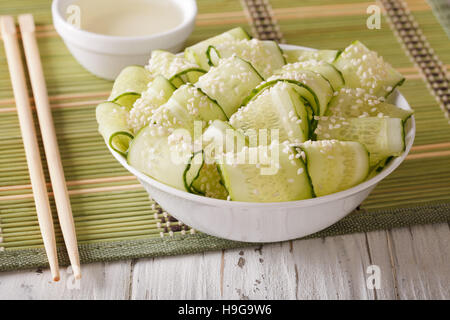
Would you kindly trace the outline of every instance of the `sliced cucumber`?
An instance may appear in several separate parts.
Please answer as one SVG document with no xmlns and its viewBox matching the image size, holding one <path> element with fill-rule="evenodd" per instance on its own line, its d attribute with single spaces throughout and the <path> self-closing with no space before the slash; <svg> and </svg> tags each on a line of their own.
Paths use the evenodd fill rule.
<svg viewBox="0 0 450 320">
<path fill-rule="evenodd" d="M 216 161 L 223 161 L 224 155 L 229 152 L 233 153 L 241 150 L 246 144 L 245 136 L 237 131 L 227 122 L 217 120 L 213 120 L 203 134 L 202 138 L 203 148 L 203 163 L 196 175 L 194 170 L 191 174 L 195 176 L 190 185 L 190 192 L 204 195 L 208 197 L 223 199 L 227 199 L 228 193 L 223 183 L 221 176 L 217 168 Z"/>
<path fill-rule="evenodd" d="M 269 143 L 275 139 L 281 142 L 287 141 L 300 143 L 308 139 L 309 133 L 309 121 L 305 104 L 298 93 L 294 84 L 280 81 L 276 83 L 260 94 L 255 99 L 250 101 L 247 105 L 239 109 L 230 119 L 230 124 L 236 128 L 243 130 L 244 134 L 250 137 L 250 141 L 256 141 L 260 144 L 265 144 Z M 265 130 L 264 141 L 258 141 L 258 136 L 261 140 L 261 130 Z"/>
<path fill-rule="evenodd" d="M 333 65 L 325 61 L 307 60 L 308 61 L 294 63 L 285 65 L 282 69 L 282 72 L 294 72 L 303 70 L 307 70 L 316 72 L 323 76 L 330 84 L 333 91 L 336 91 L 343 87 L 345 83 L 342 73 Z"/>
<path fill-rule="evenodd" d="M 368 180 L 374 177 L 381 172 L 384 168 L 394 157 L 392 156 L 390 157 L 388 157 L 380 161 L 379 163 L 372 167 L 370 172 L 366 179 L 367 180 Z"/>
<path fill-rule="evenodd" d="M 193 193 L 201 194 L 207 197 L 226 200 L 228 196 L 228 192 L 223 183 L 222 178 L 219 171 L 216 163 L 212 163 L 210 164 L 204 163 L 200 170 L 199 169 L 198 175 L 193 181 L 191 185 L 191 189 L 193 190 Z"/>
<path fill-rule="evenodd" d="M 129 114 L 129 124 L 131 129 L 136 133 L 143 127 L 149 124 L 154 111 L 169 100 L 175 89 L 171 83 L 161 75 L 155 77 L 153 81 L 148 86 L 147 90 L 145 90 L 140 98 L 136 100 Z"/>
<path fill-rule="evenodd" d="M 177 130 L 171 132 L 162 126 L 156 126 L 151 125 L 142 129 L 135 137 L 130 146 L 127 158 L 128 163 L 135 168 L 147 175 L 161 182 L 178 189 L 186 191 L 185 184 L 185 171 L 193 155 L 192 143 L 191 136 L 188 130 L 177 131 Z"/>
<path fill-rule="evenodd" d="M 370 167 L 374 166 L 381 161 L 390 156 L 398 156 L 403 152 L 405 147 L 403 121 L 398 118 L 382 118 L 374 117 L 352 118 L 344 119 L 332 117 L 326 120 L 319 120 L 316 132 L 318 140 L 336 139 L 346 141 L 356 141 L 362 143 L 370 153 Z"/>
<path fill-rule="evenodd" d="M 334 63 L 337 68 L 343 73 L 347 86 L 353 88 L 362 88 L 366 90 L 372 95 L 387 97 L 395 88 L 404 82 L 405 78 L 380 56 L 375 52 L 370 50 L 359 41 L 355 41 L 340 54 Z"/>
<path fill-rule="evenodd" d="M 196 87 L 191 84 L 186 84 L 176 90 L 172 96 L 170 100 L 177 103 L 187 109 L 187 110 L 195 119 L 208 121 L 217 119 L 226 121 L 228 119 L 221 107 L 213 100 L 208 96 L 200 89 Z"/>
<path fill-rule="evenodd" d="M 286 57 L 287 63 L 292 63 L 305 61 L 310 60 L 324 61 L 330 63 L 332 63 L 338 55 L 340 51 L 336 50 L 315 50 L 297 49 L 295 50 L 288 50 L 284 51 Z"/>
<path fill-rule="evenodd" d="M 199 79 L 196 85 L 199 88 L 220 105 L 227 116 L 230 117 L 241 105 L 243 101 L 250 93 L 263 79 L 251 64 L 238 57 L 234 56 L 226 59 L 221 59 L 219 65 L 210 69 L 210 71 Z"/>
<path fill-rule="evenodd" d="M 209 46 L 213 46 L 231 40 L 235 40 L 250 39 L 250 37 L 246 31 L 240 27 L 238 27 L 216 36 L 205 40 L 196 44 L 185 49 L 185 59 L 190 62 L 199 66 L 203 69 L 208 70 L 210 67 L 208 63 L 208 59 L 206 55 L 206 52 Z"/>
<path fill-rule="evenodd" d="M 195 64 L 188 61 L 182 57 L 163 50 L 153 50 L 149 63 L 146 67 L 154 76 L 161 75 L 168 79 L 175 87 L 179 87 L 186 82 L 195 83 L 201 75 L 206 73 L 206 71 L 200 68 Z"/>
<path fill-rule="evenodd" d="M 199 174 L 204 165 L 203 153 L 202 151 L 198 151 L 193 154 L 191 158 L 188 162 L 184 172 L 183 177 L 185 188 L 188 192 L 197 194 L 201 194 L 204 195 L 204 194 L 196 190 L 193 186 L 193 184 L 194 180 L 198 179 Z"/>
<path fill-rule="evenodd" d="M 301 145 L 301 149 L 305 152 L 307 169 L 313 185 L 314 192 L 316 196 L 322 196 L 348 189 L 364 181 L 369 172 L 369 156 L 367 150 L 361 143 L 348 141 L 346 142 L 334 140 L 323 140 L 321 141 L 308 141 Z"/>
<path fill-rule="evenodd" d="M 363 89 L 342 88 L 337 95 L 333 97 L 329 104 L 328 110 L 326 115 L 347 118 L 359 117 L 363 115 L 372 117 L 379 116 L 385 116 L 395 118 L 400 118 L 404 121 L 410 117 L 414 111 L 402 109 L 392 104 L 387 103 L 375 96 L 369 94 Z"/>
<path fill-rule="evenodd" d="M 234 55 L 236 55 L 252 64 L 255 68 L 264 78 L 268 78 L 270 76 L 278 69 L 285 65 L 285 60 L 281 50 L 276 42 L 272 41 L 263 41 L 255 39 L 248 40 L 247 38 L 242 40 L 232 40 L 217 44 L 217 45 L 208 47 L 206 54 L 208 58 L 208 64 L 212 66 L 217 66 L 219 62 L 219 59 L 228 58 Z"/>
<path fill-rule="evenodd" d="M 188 83 L 195 84 L 201 76 L 208 72 L 204 70 L 199 68 L 191 68 L 182 71 L 176 74 L 170 78 L 170 82 L 177 88 L 178 88 L 184 84 Z"/>
<path fill-rule="evenodd" d="M 298 81 L 286 79 L 276 79 L 270 81 L 264 82 L 254 89 L 251 92 L 243 102 L 242 105 L 245 106 L 251 101 L 255 99 L 266 90 L 279 82 L 282 82 L 294 84 L 297 92 L 298 92 L 308 109 L 308 113 L 311 119 L 314 114 L 319 114 L 320 112 L 319 110 L 320 106 L 319 99 L 315 93 L 310 87 L 303 83 Z"/>
<path fill-rule="evenodd" d="M 100 133 L 111 148 L 125 157 L 130 142 L 133 138 L 133 135 L 128 125 L 128 109 L 125 107 L 112 102 L 106 102 L 99 104 L 96 108 L 96 117 L 99 127 L 99 131 Z"/>
<path fill-rule="evenodd" d="M 239 130 L 237 130 L 230 125 L 230 123 L 214 119 L 206 129 L 202 137 L 203 149 L 205 153 L 205 159 L 207 163 L 215 163 L 215 161 L 225 153 L 233 153 L 241 151 L 242 148 L 248 144 L 244 134 Z"/>
<path fill-rule="evenodd" d="M 225 186 L 229 192 L 230 199 L 235 201 L 258 202 L 275 202 L 299 200 L 310 198 L 313 196 L 311 184 L 303 162 L 300 158 L 296 158 L 294 152 L 288 145 L 284 144 L 273 143 L 269 146 L 261 146 L 250 148 L 243 148 L 241 152 L 245 161 L 244 163 L 228 162 L 219 163 L 219 168 L 222 175 Z M 255 163 L 250 163 L 251 154 L 260 155 Z M 241 155 L 235 154 L 234 159 L 240 159 Z"/>
<path fill-rule="evenodd" d="M 182 128 L 187 129 L 190 133 L 194 133 L 194 124 L 195 120 L 201 120 L 198 116 L 196 117 L 189 113 L 187 109 L 174 100 L 170 100 L 154 111 L 152 116 L 150 126 L 161 126 L 165 128 Z"/>
<path fill-rule="evenodd" d="M 141 94 L 134 92 L 126 92 L 118 96 L 113 100 L 111 101 L 125 107 L 129 110 L 133 109 L 133 105 L 137 99 L 138 100 L 141 96 Z"/>
<path fill-rule="evenodd" d="M 122 95 L 126 93 L 131 93 L 137 95 L 141 94 L 147 87 L 147 84 L 152 80 L 152 76 L 143 66 L 132 65 L 124 68 L 120 73 L 116 79 L 113 85 L 112 91 L 108 100 L 113 101 L 118 98 Z M 118 103 L 120 101 L 114 101 Z"/>
<path fill-rule="evenodd" d="M 155 110 L 151 119 L 153 124 L 159 125 L 168 128 L 186 128 L 192 135 L 198 120 L 202 126 L 199 129 L 200 135 L 204 125 L 208 121 L 217 119 L 226 121 L 228 119 L 218 104 L 207 96 L 199 89 L 190 84 L 186 84 L 176 90 L 167 102 L 156 110 Z"/>
<path fill-rule="evenodd" d="M 324 115 L 326 111 L 328 103 L 332 97 L 334 92 L 329 82 L 325 79 L 318 73 L 309 70 L 287 71 L 281 70 L 273 76 L 268 79 L 268 81 L 279 79 L 295 80 L 306 85 L 313 90 L 315 94 L 318 99 L 318 107 L 314 110 L 316 115 Z"/>
</svg>

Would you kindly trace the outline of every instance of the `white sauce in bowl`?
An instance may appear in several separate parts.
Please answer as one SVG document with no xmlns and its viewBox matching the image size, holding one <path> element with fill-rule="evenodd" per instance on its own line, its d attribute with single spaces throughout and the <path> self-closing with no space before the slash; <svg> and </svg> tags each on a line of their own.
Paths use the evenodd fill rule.
<svg viewBox="0 0 450 320">
<path fill-rule="evenodd" d="M 175 28 L 183 22 L 184 18 L 183 12 L 177 4 L 171 0 L 77 0 L 71 4 L 79 7 L 80 19 L 80 29 L 95 33 L 112 36 L 145 36 L 164 32 Z"/>
</svg>

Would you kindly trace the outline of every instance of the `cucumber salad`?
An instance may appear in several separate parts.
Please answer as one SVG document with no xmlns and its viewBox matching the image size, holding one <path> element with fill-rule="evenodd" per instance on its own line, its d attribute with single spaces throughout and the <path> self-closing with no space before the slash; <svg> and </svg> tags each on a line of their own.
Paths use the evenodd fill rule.
<svg viewBox="0 0 450 320">
<path fill-rule="evenodd" d="M 376 53 L 357 40 L 342 50 L 282 50 L 276 42 L 253 39 L 241 28 L 236 28 L 186 48 L 183 55 L 157 50 L 152 52 L 148 65 L 125 67 L 115 81 L 109 99 L 96 107 L 96 116 L 100 132 L 111 149 L 125 157 L 130 165 L 159 182 L 190 193 L 225 200 L 255 202 L 274 202 L 299 200 L 323 196 L 351 188 L 379 173 L 390 159 L 401 154 L 405 148 L 404 123 L 413 113 L 387 102 L 387 97 L 404 82 L 404 77 Z"/>
</svg>

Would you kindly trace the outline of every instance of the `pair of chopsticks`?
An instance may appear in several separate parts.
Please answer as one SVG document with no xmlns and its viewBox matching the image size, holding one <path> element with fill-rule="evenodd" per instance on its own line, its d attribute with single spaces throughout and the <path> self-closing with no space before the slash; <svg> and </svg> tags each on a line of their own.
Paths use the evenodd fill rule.
<svg viewBox="0 0 450 320">
<path fill-rule="evenodd" d="M 55 236 L 51 209 L 39 149 L 28 92 L 23 63 L 21 57 L 15 23 L 13 16 L 0 16 L 0 23 L 1 32 L 4 43 L 6 54 L 19 120 L 34 197 L 39 224 L 53 279 L 55 282 L 60 279 Z M 35 35 L 35 26 L 33 17 L 30 13 L 18 16 L 19 25 L 36 108 L 55 201 L 60 225 L 75 279 L 81 279 L 81 274 L 78 249 L 73 217 L 54 127 L 39 51 Z"/>
</svg>

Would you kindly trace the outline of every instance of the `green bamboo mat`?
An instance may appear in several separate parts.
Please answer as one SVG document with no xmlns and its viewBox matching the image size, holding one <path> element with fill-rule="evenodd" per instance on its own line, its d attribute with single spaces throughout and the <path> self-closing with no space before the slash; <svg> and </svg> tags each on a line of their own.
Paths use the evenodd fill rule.
<svg viewBox="0 0 450 320">
<path fill-rule="evenodd" d="M 357 38 L 379 52 L 407 77 L 407 81 L 401 90 L 416 111 L 417 135 L 412 152 L 401 166 L 391 175 L 380 183 L 359 209 L 331 227 L 312 236 L 319 237 L 422 224 L 450 221 L 450 126 L 445 116 L 448 105 L 438 103 L 420 72 L 410 59 L 386 20 L 382 19 L 381 30 L 366 29 L 367 6 L 374 3 L 361 0 L 329 0 L 319 1 L 271 0 L 270 5 L 264 0 L 198 0 L 199 14 L 194 32 L 187 42 L 191 44 L 236 26 L 242 26 L 260 38 L 273 38 L 283 42 L 318 48 L 342 48 Z M 197 232 L 175 219 L 151 201 L 144 190 L 133 177 L 112 158 L 97 131 L 94 106 L 108 96 L 112 83 L 95 77 L 83 69 L 72 57 L 55 31 L 51 22 L 50 1 L 44 0 L 0 1 L 0 14 L 34 13 L 37 24 L 37 33 L 65 172 L 68 183 L 79 242 L 82 262 L 105 261 L 143 257 L 182 254 L 250 245 L 216 238 Z M 21 137 L 2 43 L 0 43 L 0 127 L 1 134 L 0 153 L 0 271 L 45 266 L 46 260 L 39 231 Z M 446 70 L 450 65 L 450 49 L 447 36 L 425 0 L 408 0 L 407 6 Z M 68 261 L 62 242 L 60 228 L 56 225 L 57 238 L 61 265 L 66 265 Z"/>
</svg>

